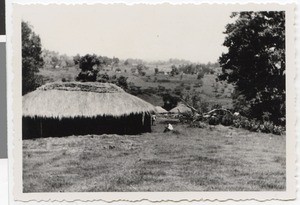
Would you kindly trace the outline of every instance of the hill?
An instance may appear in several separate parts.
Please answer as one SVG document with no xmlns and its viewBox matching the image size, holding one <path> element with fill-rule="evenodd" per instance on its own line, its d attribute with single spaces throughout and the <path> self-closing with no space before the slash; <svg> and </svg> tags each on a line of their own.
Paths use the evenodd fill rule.
<svg viewBox="0 0 300 205">
<path fill-rule="evenodd" d="M 130 88 L 139 90 L 139 92 L 134 92 L 132 93 L 154 105 L 163 106 L 162 93 L 167 93 L 172 94 L 179 92 L 182 94 L 196 93 L 211 105 L 219 104 L 221 106 L 228 108 L 232 108 L 232 102 L 231 95 L 234 89 L 233 86 L 224 82 L 218 82 L 217 78 L 220 72 L 220 68 L 214 69 L 214 73 L 209 73 L 204 75 L 203 78 L 198 79 L 197 74 L 188 74 L 182 73 L 175 75 L 165 72 L 155 73 L 155 69 L 157 66 L 159 70 L 171 70 L 172 65 L 170 64 L 155 65 L 151 64 L 144 64 L 143 73 L 139 73 L 134 65 L 125 65 L 121 64 L 115 67 L 111 66 L 105 66 L 100 70 L 99 74 L 106 74 L 111 77 L 114 76 L 118 77 L 123 76 L 127 78 L 127 82 L 130 86 Z M 80 72 L 79 66 L 71 66 L 73 67 L 47 68 L 41 69 L 39 74 L 44 78 L 44 83 L 56 81 L 74 81 Z"/>
</svg>

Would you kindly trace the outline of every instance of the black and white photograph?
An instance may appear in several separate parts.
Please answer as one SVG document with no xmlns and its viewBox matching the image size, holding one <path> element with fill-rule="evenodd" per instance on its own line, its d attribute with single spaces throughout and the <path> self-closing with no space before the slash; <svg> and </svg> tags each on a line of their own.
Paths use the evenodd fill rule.
<svg viewBox="0 0 300 205">
<path fill-rule="evenodd" d="M 20 62 L 15 75 L 19 75 L 19 95 L 21 111 L 18 115 L 21 125 L 17 138 L 20 144 L 20 185 L 22 193 L 81 193 L 174 192 L 214 193 L 221 192 L 269 192 L 284 193 L 293 188 L 288 162 L 294 148 L 288 149 L 287 142 L 292 142 L 295 133 L 288 131 L 289 117 L 286 110 L 293 112 L 293 103 L 287 101 L 291 82 L 294 66 L 287 54 L 287 48 L 293 56 L 287 29 L 291 23 L 286 19 L 292 16 L 292 6 L 257 7 L 244 5 L 236 7 L 217 5 L 181 5 L 161 4 L 153 5 L 98 4 L 94 5 L 18 5 L 19 20 L 16 26 L 19 33 Z"/>
</svg>

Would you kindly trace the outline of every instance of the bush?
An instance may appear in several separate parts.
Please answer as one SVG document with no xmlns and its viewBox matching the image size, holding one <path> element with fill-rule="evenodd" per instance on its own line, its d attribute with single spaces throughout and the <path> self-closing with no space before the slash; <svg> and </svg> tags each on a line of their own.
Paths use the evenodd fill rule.
<svg viewBox="0 0 300 205">
<path fill-rule="evenodd" d="M 127 80 L 128 78 L 123 76 L 119 76 L 121 77 L 117 78 L 117 80 L 116 84 L 123 89 L 126 90 L 128 89 L 128 85 Z"/>
<path fill-rule="evenodd" d="M 129 87 L 129 88 L 128 92 L 133 95 L 137 95 L 142 94 L 142 91 L 140 86 L 135 86 L 134 84 L 130 84 Z"/>
<path fill-rule="evenodd" d="M 225 126 L 229 126 L 233 124 L 233 116 L 232 115 L 227 113 L 227 114 L 222 117 L 221 124 Z"/>
<path fill-rule="evenodd" d="M 198 73 L 197 78 L 199 80 L 203 78 L 204 76 L 204 72 L 202 71 Z"/>
<path fill-rule="evenodd" d="M 97 77 L 97 75 L 98 71 L 96 70 L 90 70 L 88 71 L 81 71 L 76 78 L 77 81 L 86 82 L 92 82 L 96 81 Z"/>
<path fill-rule="evenodd" d="M 248 120 L 248 118 L 242 116 L 235 119 L 233 119 L 233 126 L 237 128 L 242 128 L 246 129 L 250 131 L 256 132 L 271 133 L 278 135 L 282 135 L 284 133 L 285 129 L 283 126 L 278 126 L 273 124 L 273 122 L 269 121 L 261 122 L 254 119 L 250 120 Z"/>
<path fill-rule="evenodd" d="M 102 74 L 99 74 L 97 77 L 97 81 L 100 82 L 105 83 L 109 81 L 110 79 L 108 74 L 106 73 Z"/>
<path fill-rule="evenodd" d="M 217 116 L 211 116 L 208 121 L 209 125 L 216 125 L 220 124 L 220 118 Z"/>
<path fill-rule="evenodd" d="M 163 108 L 167 110 L 171 110 L 172 108 L 176 107 L 180 99 L 176 96 L 171 95 L 169 94 L 165 94 L 164 96 L 163 94 L 163 99 L 164 103 Z"/>
</svg>

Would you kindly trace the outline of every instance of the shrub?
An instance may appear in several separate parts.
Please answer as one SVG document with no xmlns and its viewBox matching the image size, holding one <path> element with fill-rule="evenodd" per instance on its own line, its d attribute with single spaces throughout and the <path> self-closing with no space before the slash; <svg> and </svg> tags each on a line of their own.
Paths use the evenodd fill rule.
<svg viewBox="0 0 300 205">
<path fill-rule="evenodd" d="M 100 74 L 97 76 L 97 80 L 98 82 L 102 82 L 105 83 L 109 81 L 109 75 L 106 73 L 102 74 Z"/>
<path fill-rule="evenodd" d="M 226 114 L 222 117 L 221 124 L 225 126 L 229 126 L 233 124 L 233 116 L 232 115 L 227 113 L 228 114 Z"/>
<path fill-rule="evenodd" d="M 250 131 L 256 132 L 271 133 L 278 135 L 280 135 L 284 133 L 285 129 L 283 126 L 274 125 L 274 123 L 270 121 L 261 122 L 254 119 L 250 120 L 247 118 L 242 116 L 234 119 L 232 125 L 237 128 L 242 128 L 246 129 Z"/>
<path fill-rule="evenodd" d="M 220 118 L 216 116 L 211 116 L 209 119 L 208 123 L 210 124 L 208 125 L 216 125 L 220 124 Z"/>
<path fill-rule="evenodd" d="M 199 80 L 203 78 L 204 76 L 204 72 L 202 71 L 198 73 L 197 78 Z"/>
</svg>

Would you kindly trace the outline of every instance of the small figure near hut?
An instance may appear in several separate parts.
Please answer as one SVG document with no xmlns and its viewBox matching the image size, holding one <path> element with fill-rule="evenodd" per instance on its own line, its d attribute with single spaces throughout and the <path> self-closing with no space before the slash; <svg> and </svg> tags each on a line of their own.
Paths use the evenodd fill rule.
<svg viewBox="0 0 300 205">
<path fill-rule="evenodd" d="M 173 127 L 169 122 L 168 124 L 165 128 L 164 132 L 174 131 L 173 130 L 174 128 Z"/>
<path fill-rule="evenodd" d="M 151 120 L 152 118 L 152 125 L 155 125 L 156 117 L 155 113 L 154 115 L 153 113 Z"/>
</svg>

